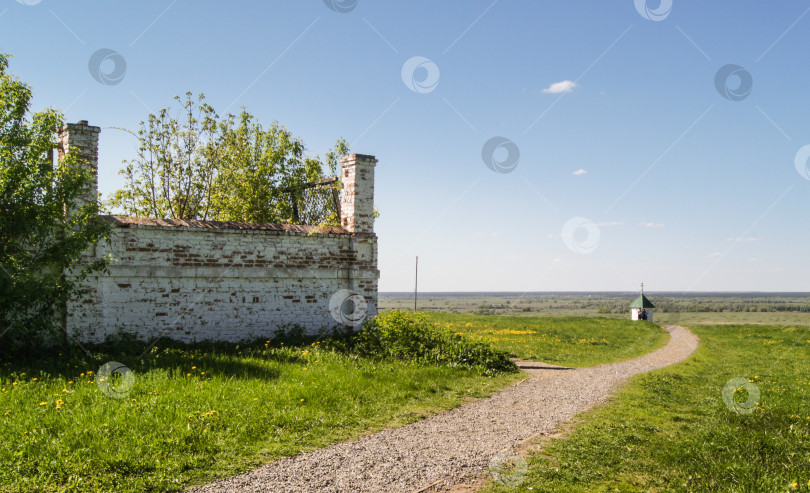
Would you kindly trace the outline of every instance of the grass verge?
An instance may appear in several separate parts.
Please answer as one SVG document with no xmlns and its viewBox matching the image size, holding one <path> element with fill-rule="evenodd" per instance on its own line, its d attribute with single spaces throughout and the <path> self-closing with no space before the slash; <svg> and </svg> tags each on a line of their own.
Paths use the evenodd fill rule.
<svg viewBox="0 0 810 493">
<path fill-rule="evenodd" d="M 689 360 L 671 367 L 635 377 L 610 403 L 580 415 L 581 423 L 564 439 L 550 441 L 543 450 L 529 456 L 529 472 L 519 486 L 509 488 L 499 484 L 490 485 L 485 491 L 580 492 L 741 492 L 810 491 L 810 327 L 742 326 L 696 326 L 691 329 L 701 338 L 701 346 Z M 731 385 L 724 400 L 723 389 L 733 378 L 742 378 L 744 388 L 734 391 L 738 384 Z"/>
<path fill-rule="evenodd" d="M 353 350 L 363 343 L 349 339 L 304 342 L 287 340 L 244 345 L 224 344 L 185 345 L 162 343 L 150 349 L 135 341 L 92 348 L 89 354 L 78 351 L 27 361 L 0 360 L 0 491 L 171 491 L 250 470 L 266 462 L 416 420 L 428 414 L 486 395 L 521 377 L 518 373 L 486 372 L 490 360 L 458 360 L 429 364 L 415 351 L 398 350 L 398 358 L 392 358 L 366 346 L 362 355 Z M 478 345 L 459 338 L 447 340 L 448 333 L 436 330 L 421 335 L 444 340 L 450 353 L 463 356 Z M 130 375 L 124 369 L 105 378 L 98 374 L 103 364 L 116 360 L 132 370 Z M 407 349 L 406 338 L 388 323 L 385 341 Z M 488 349 L 478 353 L 496 362 L 506 358 Z"/>
<path fill-rule="evenodd" d="M 665 345 L 669 338 L 668 333 L 657 325 L 645 322 L 594 317 L 563 317 L 559 318 L 537 317 L 500 317 L 476 315 L 441 313 L 429 313 L 428 319 L 455 332 L 489 344 L 516 357 L 572 367 L 590 366 L 629 359 L 646 354 Z"/>
</svg>

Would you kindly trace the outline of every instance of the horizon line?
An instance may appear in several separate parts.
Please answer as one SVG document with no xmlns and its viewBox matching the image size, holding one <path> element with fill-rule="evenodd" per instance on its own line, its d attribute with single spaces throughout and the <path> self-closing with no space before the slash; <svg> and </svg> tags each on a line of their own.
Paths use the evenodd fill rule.
<svg viewBox="0 0 810 493">
<path fill-rule="evenodd" d="M 533 294 L 575 294 L 580 293 L 584 294 L 629 293 L 636 293 L 641 291 L 619 290 L 595 290 L 587 291 L 565 290 L 557 291 L 532 291 L 528 292 L 518 291 L 433 291 L 417 292 L 418 295 L 466 294 L 475 295 L 487 294 L 488 295 L 514 295 L 523 296 Z M 660 294 L 669 294 L 673 293 L 682 294 L 777 294 L 810 295 L 810 291 L 700 291 L 668 290 L 652 291 L 644 290 L 645 294 L 657 293 Z M 378 295 L 413 295 L 414 291 L 378 291 Z"/>
</svg>

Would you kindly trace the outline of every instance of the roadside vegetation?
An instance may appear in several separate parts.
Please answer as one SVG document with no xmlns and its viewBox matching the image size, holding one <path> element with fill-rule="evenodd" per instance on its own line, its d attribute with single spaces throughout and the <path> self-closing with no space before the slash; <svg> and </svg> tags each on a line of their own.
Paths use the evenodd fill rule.
<svg viewBox="0 0 810 493">
<path fill-rule="evenodd" d="M 669 492 L 810 491 L 810 360 L 810 326 L 694 326 L 690 328 L 701 338 L 701 346 L 689 360 L 671 367 L 635 377 L 610 403 L 583 414 L 564 439 L 549 441 L 542 450 L 529 456 L 529 474 L 520 485 L 509 488 L 499 484 L 489 486 L 488 492 L 520 491 L 543 492 L 643 492 L 654 491 Z M 743 388 L 729 392 L 725 401 L 722 390 L 733 378 L 742 378 Z"/>
</svg>

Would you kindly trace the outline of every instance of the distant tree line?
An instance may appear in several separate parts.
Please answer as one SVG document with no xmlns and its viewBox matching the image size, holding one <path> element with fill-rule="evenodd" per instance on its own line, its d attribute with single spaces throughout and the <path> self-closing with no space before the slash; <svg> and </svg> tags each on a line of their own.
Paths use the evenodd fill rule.
<svg viewBox="0 0 810 493">
<path fill-rule="evenodd" d="M 657 311 L 665 312 L 810 312 L 810 297 L 803 296 L 783 299 L 743 297 L 729 297 L 688 298 L 664 297 L 655 297 L 653 301 Z M 523 312 L 553 310 L 592 310 L 602 314 L 623 314 L 628 312 L 631 297 L 588 296 L 551 296 L 516 298 L 513 303 L 506 299 L 500 303 L 488 302 L 477 304 L 475 312 L 479 314 L 495 314 L 507 312 Z"/>
</svg>

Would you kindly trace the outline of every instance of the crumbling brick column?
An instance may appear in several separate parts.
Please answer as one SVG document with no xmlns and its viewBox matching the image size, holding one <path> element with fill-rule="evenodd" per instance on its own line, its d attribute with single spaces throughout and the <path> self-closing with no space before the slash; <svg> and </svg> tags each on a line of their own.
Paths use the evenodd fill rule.
<svg viewBox="0 0 810 493">
<path fill-rule="evenodd" d="M 343 189 L 341 195 L 341 225 L 352 234 L 351 246 L 354 258 L 348 269 L 347 288 L 356 291 L 365 298 L 369 317 L 377 314 L 377 295 L 379 272 L 377 265 L 377 238 L 374 232 L 374 175 L 377 159 L 372 155 L 352 154 L 342 157 L 341 164 Z"/>
<path fill-rule="evenodd" d="M 343 157 L 341 163 L 343 189 L 341 195 L 341 226 L 354 233 L 373 233 L 374 213 L 374 173 L 377 160 L 373 155 L 351 154 Z"/>
<path fill-rule="evenodd" d="M 90 126 L 86 120 L 82 120 L 75 124 L 71 123 L 67 124 L 59 130 L 58 139 L 58 154 L 60 161 L 68 152 L 77 152 L 80 158 L 85 161 L 93 173 L 93 180 L 83 194 L 82 200 L 89 202 L 98 200 L 98 154 L 100 127 L 94 126 Z"/>
</svg>

